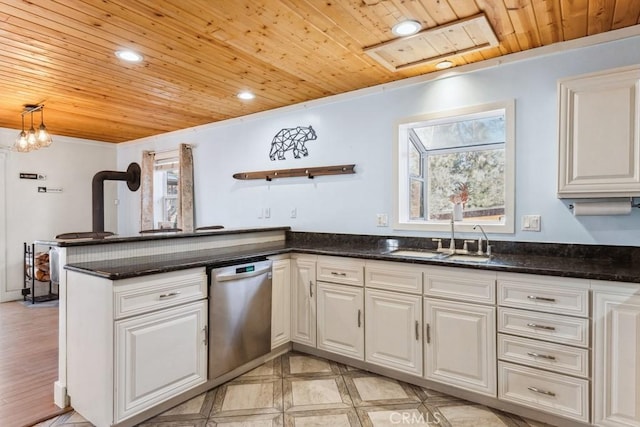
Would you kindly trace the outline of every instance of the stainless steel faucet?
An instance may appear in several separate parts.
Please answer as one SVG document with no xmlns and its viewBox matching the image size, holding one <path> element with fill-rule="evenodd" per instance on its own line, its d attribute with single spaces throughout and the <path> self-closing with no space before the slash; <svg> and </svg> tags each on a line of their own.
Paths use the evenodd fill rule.
<svg viewBox="0 0 640 427">
<path fill-rule="evenodd" d="M 481 225 L 474 225 L 472 230 L 477 230 L 475 229 L 479 228 L 487 243 L 487 246 L 486 255 L 491 255 L 491 246 L 488 238 L 486 233 Z M 478 255 L 482 255 L 484 254 L 482 248 L 482 238 L 481 236 L 478 240 L 478 249 L 477 253 Z"/>
<path fill-rule="evenodd" d="M 449 253 L 451 254 L 455 254 L 456 250 L 455 245 L 455 236 L 454 221 L 454 217 L 453 213 L 452 213 L 450 225 L 451 227 L 451 238 L 449 248 Z"/>
</svg>

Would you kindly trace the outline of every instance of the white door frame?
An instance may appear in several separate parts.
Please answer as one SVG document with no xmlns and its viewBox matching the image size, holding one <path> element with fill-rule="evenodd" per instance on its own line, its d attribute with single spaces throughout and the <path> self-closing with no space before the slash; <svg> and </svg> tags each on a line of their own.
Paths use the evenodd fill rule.
<svg viewBox="0 0 640 427">
<path fill-rule="evenodd" d="M 6 228 L 6 184 L 7 180 L 6 169 L 6 161 L 7 153 L 5 149 L 0 148 L 0 302 L 15 299 L 15 291 L 9 292 L 8 289 L 6 265 L 7 254 L 6 249 L 6 241 L 7 237 Z"/>
</svg>

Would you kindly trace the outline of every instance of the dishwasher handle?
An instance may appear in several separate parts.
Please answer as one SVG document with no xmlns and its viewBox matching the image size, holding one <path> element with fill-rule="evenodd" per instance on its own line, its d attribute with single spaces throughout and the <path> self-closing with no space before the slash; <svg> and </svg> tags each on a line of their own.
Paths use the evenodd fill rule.
<svg viewBox="0 0 640 427">
<path fill-rule="evenodd" d="M 235 273 L 219 274 L 215 275 L 215 282 L 221 282 L 253 277 L 257 276 L 271 272 L 271 267 L 260 269 L 251 272 L 239 273 Z"/>
</svg>

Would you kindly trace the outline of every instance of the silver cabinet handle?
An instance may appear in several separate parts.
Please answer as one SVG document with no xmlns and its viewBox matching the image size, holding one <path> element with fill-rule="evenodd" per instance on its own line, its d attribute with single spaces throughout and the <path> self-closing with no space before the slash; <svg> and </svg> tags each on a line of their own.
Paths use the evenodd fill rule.
<svg viewBox="0 0 640 427">
<path fill-rule="evenodd" d="M 332 270 L 331 275 L 343 277 L 346 277 L 347 275 L 347 274 L 343 272 L 333 272 Z"/>
<path fill-rule="evenodd" d="M 540 354 L 533 352 L 527 352 L 527 356 L 528 355 L 535 358 L 541 358 L 549 360 L 556 360 L 556 357 L 554 356 L 542 354 Z"/>
<path fill-rule="evenodd" d="M 314 297 L 313 296 L 313 283 L 311 280 L 309 283 L 309 290 L 310 298 Z"/>
<path fill-rule="evenodd" d="M 415 339 L 418 340 L 419 340 L 419 328 L 420 330 L 419 322 L 417 321 L 415 321 Z"/>
<path fill-rule="evenodd" d="M 426 339 L 427 343 L 430 343 L 431 339 L 430 328 L 430 324 L 427 324 L 426 327 Z"/>
<path fill-rule="evenodd" d="M 204 335 L 204 339 L 203 342 L 205 346 L 208 346 L 208 325 L 204 325 L 206 326 L 203 328 Z"/>
<path fill-rule="evenodd" d="M 358 328 L 362 327 L 361 326 L 361 311 L 362 310 L 358 309 L 357 322 Z"/>
<path fill-rule="evenodd" d="M 533 323 L 527 323 L 527 326 L 531 328 L 547 330 L 551 331 L 555 331 L 557 329 L 554 327 L 550 326 L 540 325 Z"/>
<path fill-rule="evenodd" d="M 164 299 L 173 297 L 177 296 L 182 292 L 178 291 L 174 291 L 174 292 L 167 293 L 165 294 L 161 294 L 159 295 L 159 299 Z"/>
<path fill-rule="evenodd" d="M 555 397 L 557 395 L 553 392 L 539 389 L 537 388 L 532 386 L 527 388 L 529 389 L 527 390 L 533 391 L 533 392 L 549 396 Z"/>
<path fill-rule="evenodd" d="M 548 302 L 556 302 L 556 298 L 540 297 L 532 295 L 528 295 L 527 298 L 531 300 L 541 301 Z"/>
</svg>

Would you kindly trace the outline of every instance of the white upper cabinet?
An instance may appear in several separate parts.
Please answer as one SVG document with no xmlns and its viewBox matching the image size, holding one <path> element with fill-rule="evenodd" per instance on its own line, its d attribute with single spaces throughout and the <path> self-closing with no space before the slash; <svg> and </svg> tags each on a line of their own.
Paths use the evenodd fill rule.
<svg viewBox="0 0 640 427">
<path fill-rule="evenodd" d="M 627 197 L 640 196 L 640 66 L 634 66 L 560 80 L 558 84 L 559 106 L 559 155 L 558 198 L 569 198 Z"/>
</svg>

